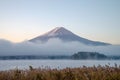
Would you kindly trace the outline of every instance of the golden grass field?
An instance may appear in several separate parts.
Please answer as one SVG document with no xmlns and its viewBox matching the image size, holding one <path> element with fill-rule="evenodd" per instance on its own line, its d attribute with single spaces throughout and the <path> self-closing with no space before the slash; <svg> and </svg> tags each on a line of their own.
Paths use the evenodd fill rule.
<svg viewBox="0 0 120 80">
<path fill-rule="evenodd" d="M 31 66 L 29 66 L 29 70 L 21 70 L 17 69 L 5 71 L 0 71 L 0 80 L 120 80 L 120 66 L 115 65 L 114 67 L 111 67 L 107 65 L 103 66 L 100 65 L 96 67 L 95 66 L 91 67 L 87 67 L 85 66 L 77 68 L 73 68 L 57 69 L 49 69 L 51 68 L 41 69 L 42 68 L 35 69 Z"/>
</svg>

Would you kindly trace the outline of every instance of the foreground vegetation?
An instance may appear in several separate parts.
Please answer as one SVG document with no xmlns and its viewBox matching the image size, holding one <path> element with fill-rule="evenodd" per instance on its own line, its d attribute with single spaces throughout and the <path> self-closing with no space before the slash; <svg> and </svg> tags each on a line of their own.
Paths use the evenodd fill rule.
<svg viewBox="0 0 120 80">
<path fill-rule="evenodd" d="M 85 66 L 77 68 L 71 68 L 61 69 L 63 70 L 59 69 L 52 69 L 48 68 L 44 69 L 38 68 L 40 69 L 33 69 L 31 65 L 29 70 L 18 70 L 18 69 L 6 71 L 0 71 L 0 80 L 120 80 L 120 66 L 115 65 L 115 67 L 111 67 L 107 65 L 105 66 L 100 66 L 100 65 L 96 67 L 95 66 L 91 67 L 87 67 Z"/>
</svg>

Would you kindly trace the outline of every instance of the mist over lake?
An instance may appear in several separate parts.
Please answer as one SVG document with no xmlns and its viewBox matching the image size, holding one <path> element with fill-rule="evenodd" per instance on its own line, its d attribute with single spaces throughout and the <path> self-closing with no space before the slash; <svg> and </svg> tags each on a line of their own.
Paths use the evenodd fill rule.
<svg viewBox="0 0 120 80">
<path fill-rule="evenodd" d="M 49 68 L 53 69 L 55 68 L 59 69 L 63 69 L 67 67 L 72 68 L 76 68 L 85 66 L 88 67 L 93 67 L 94 65 L 97 66 L 101 65 L 102 66 L 108 65 L 112 67 L 116 66 L 114 65 L 117 64 L 117 66 L 120 66 L 120 60 L 0 60 L 0 71 L 3 70 L 17 69 L 15 68 L 20 69 L 29 69 L 29 66 L 32 66 L 34 68 Z"/>
</svg>

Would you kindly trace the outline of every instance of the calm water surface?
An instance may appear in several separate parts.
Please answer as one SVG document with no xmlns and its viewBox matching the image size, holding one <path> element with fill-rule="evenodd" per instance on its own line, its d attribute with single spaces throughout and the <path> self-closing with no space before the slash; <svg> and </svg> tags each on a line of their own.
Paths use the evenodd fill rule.
<svg viewBox="0 0 120 80">
<path fill-rule="evenodd" d="M 82 67 L 84 65 L 89 67 L 94 65 L 96 66 L 100 65 L 105 66 L 107 63 L 107 65 L 109 64 L 110 66 L 114 66 L 115 64 L 116 63 L 119 67 L 120 63 L 120 60 L 0 60 L 0 70 L 8 70 L 17 68 L 20 69 L 29 69 L 29 66 L 33 66 L 35 68 L 47 68 L 48 66 L 53 69 L 53 68 L 57 68 L 62 69 L 68 67 L 73 68 L 78 67 Z"/>
</svg>

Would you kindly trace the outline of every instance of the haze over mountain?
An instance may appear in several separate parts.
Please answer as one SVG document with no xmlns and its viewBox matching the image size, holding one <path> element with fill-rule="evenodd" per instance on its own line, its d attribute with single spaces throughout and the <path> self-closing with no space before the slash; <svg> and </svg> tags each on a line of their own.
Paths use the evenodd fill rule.
<svg viewBox="0 0 120 80">
<path fill-rule="evenodd" d="M 12 42 L 1 39 L 0 40 L 0 56 L 5 55 L 5 56 L 8 55 L 8 56 L 11 55 L 72 55 L 77 52 L 83 51 L 92 52 L 97 52 L 107 55 L 120 55 L 120 45 L 111 45 L 107 43 L 101 42 L 92 41 L 78 36 L 73 33 L 70 31 L 62 27 L 58 27 L 50 31 L 49 32 L 35 38 L 30 40 L 19 43 L 12 43 Z"/>
<path fill-rule="evenodd" d="M 95 41 L 90 40 L 80 37 L 77 35 L 68 30 L 63 27 L 56 27 L 56 28 L 44 34 L 30 40 L 28 41 L 36 43 L 34 42 L 44 42 L 44 43 L 51 39 L 56 38 L 57 38 L 63 41 L 64 42 L 69 42 L 76 41 L 82 43 L 86 45 L 102 46 L 106 45 L 110 45 L 111 44 L 97 41 Z"/>
<path fill-rule="evenodd" d="M 56 39 L 54 38 L 55 39 L 50 39 L 45 43 L 35 43 L 28 41 L 23 42 L 19 43 L 12 43 L 12 42 L 1 39 L 0 40 L 0 56 L 5 55 L 5 56 L 14 55 L 73 55 L 74 53 L 82 51 L 87 52 L 97 52 L 107 55 L 120 55 L 120 45 L 116 45 L 100 46 L 96 46 L 86 45 L 76 41 L 68 42 L 64 42 L 57 38 Z"/>
</svg>

